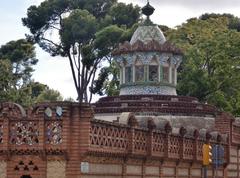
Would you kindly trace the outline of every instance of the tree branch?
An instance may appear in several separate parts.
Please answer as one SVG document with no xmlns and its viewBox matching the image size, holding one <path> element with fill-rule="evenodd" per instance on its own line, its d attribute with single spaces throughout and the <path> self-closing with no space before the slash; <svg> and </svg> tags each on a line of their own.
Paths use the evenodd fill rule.
<svg viewBox="0 0 240 178">
<path fill-rule="evenodd" d="M 59 45 L 50 40 L 43 37 L 41 37 L 41 39 L 46 41 L 57 47 L 59 47 L 59 48 L 64 50 L 62 46 Z"/>
</svg>

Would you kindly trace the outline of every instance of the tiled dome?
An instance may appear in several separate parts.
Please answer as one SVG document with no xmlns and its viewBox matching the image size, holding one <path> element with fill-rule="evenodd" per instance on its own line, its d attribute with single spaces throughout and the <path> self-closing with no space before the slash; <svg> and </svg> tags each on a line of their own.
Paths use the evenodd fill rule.
<svg viewBox="0 0 240 178">
<path fill-rule="evenodd" d="M 130 43 L 131 45 L 137 42 L 138 40 L 146 44 L 151 41 L 155 41 L 160 43 L 158 44 L 164 44 L 166 41 L 165 37 L 162 32 L 158 27 L 159 26 L 153 25 L 142 25 L 144 26 L 139 26 L 135 32 L 134 33 L 131 39 Z"/>
</svg>

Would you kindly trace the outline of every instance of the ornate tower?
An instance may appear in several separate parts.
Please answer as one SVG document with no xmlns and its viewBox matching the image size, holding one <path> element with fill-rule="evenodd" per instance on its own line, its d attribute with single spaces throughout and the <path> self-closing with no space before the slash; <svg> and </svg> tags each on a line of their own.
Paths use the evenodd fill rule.
<svg viewBox="0 0 240 178">
<path fill-rule="evenodd" d="M 120 45 L 113 53 L 115 59 L 120 69 L 120 85 L 121 83 L 120 95 L 165 95 L 176 95 L 177 73 L 177 69 L 181 62 L 182 54 L 181 50 L 177 48 L 168 42 L 167 43 L 166 39 L 164 35 L 158 26 L 152 23 L 149 17 L 152 15 L 155 9 L 148 2 L 147 5 L 142 8 L 142 13 L 148 17 L 137 29 L 134 33 L 130 41 Z"/>
</svg>

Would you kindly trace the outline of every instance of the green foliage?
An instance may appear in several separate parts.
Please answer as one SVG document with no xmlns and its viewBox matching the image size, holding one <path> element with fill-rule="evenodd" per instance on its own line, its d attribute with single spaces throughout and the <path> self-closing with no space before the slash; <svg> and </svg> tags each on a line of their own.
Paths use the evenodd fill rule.
<svg viewBox="0 0 240 178">
<path fill-rule="evenodd" d="M 166 37 L 167 33 L 170 29 L 168 26 L 163 25 L 158 25 L 158 26 Z"/>
<path fill-rule="evenodd" d="M 9 60 L 0 60 L 0 69 L 1 73 L 0 78 L 0 102 L 2 102 L 5 98 L 8 99 L 9 97 L 9 90 L 10 90 L 12 85 L 11 81 L 13 80 L 12 70 L 11 68 L 11 64 Z"/>
<path fill-rule="evenodd" d="M 128 38 L 130 33 L 129 28 L 134 24 L 139 21 L 140 15 L 140 8 L 136 6 L 119 3 L 115 0 L 45 0 L 38 6 L 32 6 L 28 8 L 27 17 L 22 19 L 23 25 L 29 28 L 32 34 L 27 37 L 38 43 L 40 47 L 49 53 L 53 56 L 59 55 L 64 57 L 68 57 L 75 86 L 78 96 L 79 103 L 81 101 L 90 102 L 91 99 L 88 98 L 87 91 L 88 86 L 92 86 L 98 68 L 103 60 L 107 59 L 111 63 L 111 56 L 110 51 L 116 43 L 118 43 L 124 31 L 129 32 L 122 37 L 124 38 Z M 52 32 L 59 35 L 58 38 L 51 38 Z M 107 27 L 114 24 L 119 26 L 111 26 Z M 106 46 L 103 46 L 103 41 Z"/>
<path fill-rule="evenodd" d="M 100 95 L 100 96 L 104 95 L 104 84 L 108 77 L 110 71 L 109 70 L 107 67 L 103 67 L 105 68 L 102 68 L 98 76 L 98 79 L 93 82 L 93 86 L 94 87 L 90 88 L 91 93 L 96 94 L 96 93 Z"/>
<path fill-rule="evenodd" d="M 71 8 L 74 9 L 84 9 L 91 13 L 92 14 L 96 17 L 100 19 L 101 18 L 105 17 L 109 11 L 109 10 L 113 4 L 114 5 L 117 1 L 118 0 L 69 0 L 71 5 Z"/>
<path fill-rule="evenodd" d="M 216 18 L 214 19 L 224 17 L 228 19 L 229 23 L 228 24 L 228 28 L 230 29 L 234 29 L 238 31 L 240 31 L 240 18 L 238 17 L 233 16 L 235 15 L 225 13 L 223 14 L 217 14 L 213 13 L 209 14 L 210 13 L 206 13 L 200 16 L 200 20 L 207 20 L 211 18 Z"/>
<path fill-rule="evenodd" d="M 104 57 L 109 61 L 109 65 L 101 69 L 97 79 L 95 80 L 94 80 L 93 84 L 90 89 L 90 91 L 94 94 L 104 95 L 105 94 L 109 96 L 115 96 L 119 94 L 119 78 L 118 80 L 119 73 L 118 68 L 114 62 L 111 62 L 111 52 L 117 47 L 118 43 L 126 41 L 130 41 L 131 37 L 138 26 L 138 24 L 134 24 L 130 29 L 121 28 L 115 25 L 108 26 L 97 33 L 96 34 L 95 46 L 99 51 L 98 55 L 102 58 Z"/>
<path fill-rule="evenodd" d="M 98 53 L 99 57 L 102 58 L 105 56 L 111 55 L 110 54 L 111 52 L 120 40 L 125 31 L 121 28 L 115 25 L 111 25 L 111 26 L 106 27 L 100 31 L 99 31 L 96 33 L 95 48 L 98 49 L 99 52 Z"/>
<path fill-rule="evenodd" d="M 110 12 L 111 13 L 109 13 L 113 20 L 113 24 L 122 25 L 126 25 L 127 28 L 131 28 L 137 21 L 139 18 L 140 20 L 140 7 L 138 6 L 133 6 L 133 4 L 127 4 L 127 5 L 124 3 L 118 3 L 111 7 Z"/>
<path fill-rule="evenodd" d="M 240 109 L 239 105 L 240 97 L 239 99 L 240 83 L 239 84 L 240 76 L 239 70 L 240 62 L 240 52 L 239 48 L 240 44 L 240 33 L 235 30 L 228 29 L 229 19 L 225 17 L 221 17 L 219 18 L 209 18 L 205 20 L 197 19 L 190 19 L 184 24 L 168 32 L 169 39 L 180 47 L 185 54 L 183 62 L 179 72 L 178 93 L 181 95 L 185 95 L 194 96 L 200 99 L 200 101 L 209 103 L 215 105 L 221 109 L 232 113 L 236 115 L 240 115 Z"/>
<path fill-rule="evenodd" d="M 53 90 L 49 89 L 49 87 L 45 85 L 41 84 L 37 82 L 32 82 L 31 76 L 33 71 L 34 71 L 32 67 L 37 64 L 37 60 L 35 57 L 35 49 L 32 42 L 30 42 L 24 39 L 21 39 L 16 41 L 11 41 L 4 45 L 0 49 L 0 69 L 1 73 L 0 78 L 0 102 L 9 102 L 9 101 L 17 103 L 25 107 L 28 107 L 35 103 L 39 101 L 48 100 L 52 101 L 53 100 L 62 100 L 62 99 L 59 93 Z M 48 95 L 43 95 L 43 94 L 48 92 Z"/>
<path fill-rule="evenodd" d="M 33 43 L 24 39 L 19 39 L 21 40 L 11 41 L 6 44 L 1 46 L 0 51 L 0 60 L 9 60 L 11 64 L 11 68 L 14 78 L 15 84 L 14 82 L 14 87 L 19 87 L 24 84 L 28 83 L 31 77 L 31 75 L 34 70 L 32 66 L 37 64 L 38 60 L 36 59 L 35 48 Z"/>
<path fill-rule="evenodd" d="M 64 101 L 69 102 L 75 102 L 75 100 L 73 98 L 69 97 L 67 98 L 65 98 Z"/>
<path fill-rule="evenodd" d="M 106 67 L 102 68 L 98 76 L 97 81 L 96 79 L 93 83 L 93 85 L 90 89 L 90 91 L 94 94 L 98 94 L 101 96 L 105 94 L 106 94 L 109 96 L 117 96 L 119 93 L 119 82 L 118 78 L 119 74 L 119 70 L 115 63 L 113 63 L 108 67 Z"/>
<path fill-rule="evenodd" d="M 63 22 L 62 29 L 60 32 L 61 42 L 63 43 L 63 47 L 66 49 L 68 49 L 73 45 L 74 47 L 75 43 L 81 44 L 85 44 L 89 42 L 89 39 L 92 39 L 96 31 L 96 20 L 94 16 L 90 14 L 87 10 L 74 10 L 68 17 L 68 18 L 63 19 Z"/>
<path fill-rule="evenodd" d="M 117 67 L 116 62 L 115 64 L 114 62 L 110 65 L 109 70 L 111 74 L 111 76 L 110 74 L 104 84 L 104 87 L 106 91 L 104 92 L 109 96 L 118 96 L 120 91 L 120 83 L 118 77 L 120 74 L 119 68 Z"/>
<path fill-rule="evenodd" d="M 30 42 L 24 39 L 22 39 L 15 41 L 11 41 L 6 44 L 1 46 L 0 51 L 0 69 L 1 73 L 0 80 L 0 102 L 4 102 L 9 101 L 16 102 L 25 106 L 30 105 L 31 103 L 29 94 L 29 90 L 25 87 L 30 83 L 31 79 L 32 72 L 34 71 L 32 67 L 37 63 L 37 59 L 35 57 L 35 48 L 32 42 Z"/>
<path fill-rule="evenodd" d="M 59 101 L 63 101 L 63 98 L 60 93 L 56 90 L 50 89 L 47 87 L 44 91 L 40 93 L 34 102 L 38 103 L 39 102 L 46 102 Z"/>
</svg>

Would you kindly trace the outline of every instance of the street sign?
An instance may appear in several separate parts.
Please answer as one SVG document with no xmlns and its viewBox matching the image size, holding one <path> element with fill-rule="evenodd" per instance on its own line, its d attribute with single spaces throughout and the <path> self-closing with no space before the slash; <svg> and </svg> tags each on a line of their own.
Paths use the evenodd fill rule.
<svg viewBox="0 0 240 178">
<path fill-rule="evenodd" d="M 216 168 L 222 165 L 223 165 L 224 161 L 224 147 L 221 145 L 213 145 L 212 153 L 213 153 L 212 157 L 213 159 L 212 164 L 213 162 L 214 167 L 216 167 Z"/>
<path fill-rule="evenodd" d="M 87 162 L 81 162 L 81 172 L 84 173 L 89 173 L 89 163 Z"/>
</svg>

